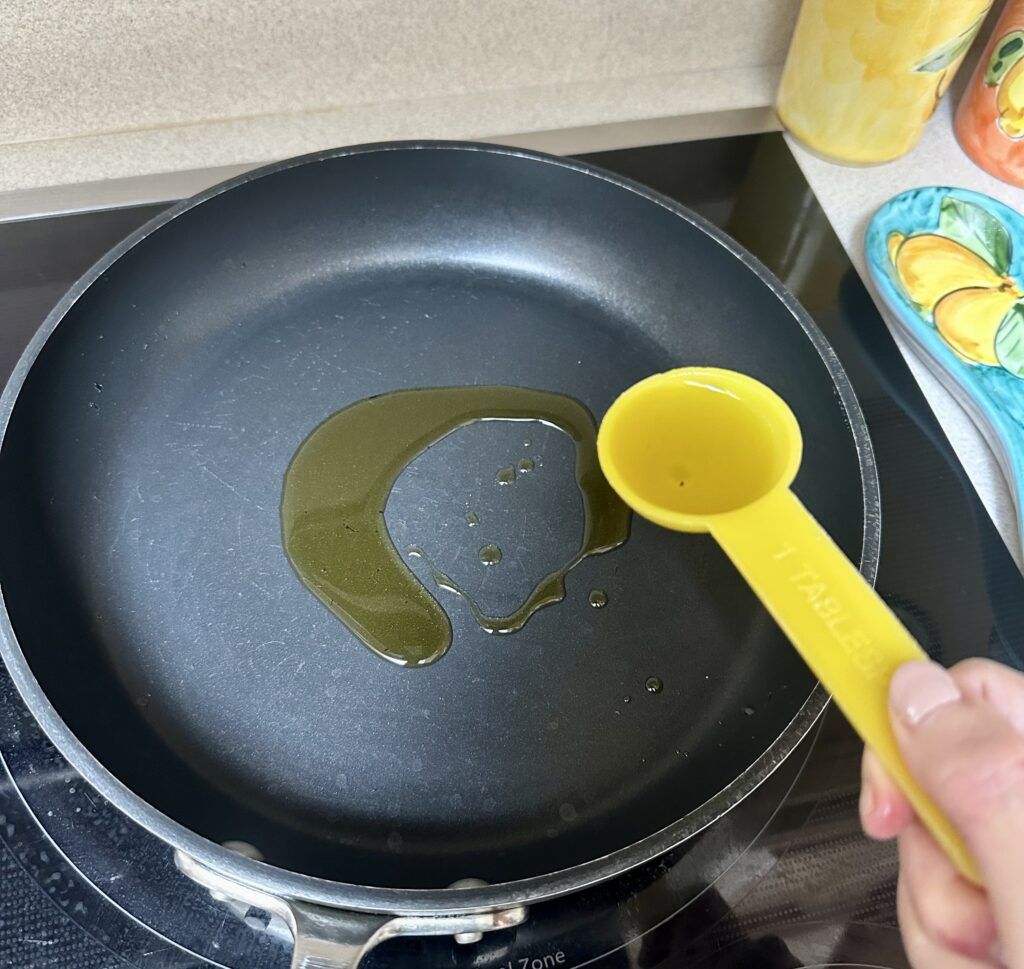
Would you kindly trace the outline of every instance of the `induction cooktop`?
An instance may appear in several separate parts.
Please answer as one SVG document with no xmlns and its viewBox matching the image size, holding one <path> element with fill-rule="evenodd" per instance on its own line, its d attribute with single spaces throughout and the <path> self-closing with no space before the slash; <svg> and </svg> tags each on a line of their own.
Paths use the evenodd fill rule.
<svg viewBox="0 0 1024 969">
<path fill-rule="evenodd" d="M 835 966 L 906 967 L 895 916 L 895 848 L 870 842 L 859 832 L 857 809 L 860 743 L 840 715 L 830 709 L 800 747 L 755 793 L 719 822 L 675 851 L 607 884 L 534 908 L 525 924 L 466 945 L 453 939 L 394 940 L 379 947 L 362 963 L 369 969 L 436 966 L 499 969 L 670 967 L 769 969 Z M 593 162 L 662 191 L 724 228 L 772 269 L 799 298 L 832 343 L 858 394 L 875 447 L 882 498 L 882 539 L 878 589 L 928 651 L 947 665 L 970 655 L 985 655 L 1024 669 L 1024 582 L 912 378 L 898 349 L 779 134 L 767 134 L 625 150 L 587 156 Z M 119 814 L 82 780 L 46 741 L 0 666 L 0 966 L 10 969 L 110 969 L 114 967 L 267 969 L 289 966 L 288 934 L 262 911 L 220 903 L 176 871 L 168 848 Z M 0 374 L 5 380 L 26 342 L 71 282 L 104 252 L 163 207 L 145 205 L 0 224 Z"/>
</svg>

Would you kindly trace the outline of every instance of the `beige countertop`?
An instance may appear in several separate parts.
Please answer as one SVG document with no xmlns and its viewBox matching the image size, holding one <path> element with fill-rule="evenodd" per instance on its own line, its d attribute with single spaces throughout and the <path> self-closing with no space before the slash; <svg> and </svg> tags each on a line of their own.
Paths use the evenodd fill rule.
<svg viewBox="0 0 1024 969">
<path fill-rule="evenodd" d="M 731 0 L 727 9 L 712 0 L 444 0 L 418 4 L 399 0 L 294 0 L 284 5 L 251 0 L 186 0 L 165 4 L 120 0 L 6 0 L 0 20 L 0 92 L 0 192 L 259 163 L 343 144 L 410 138 L 452 138 L 512 142 L 563 132 L 670 119 L 766 110 L 772 101 L 800 0 Z M 612 146 L 578 141 L 571 150 Z M 642 133 L 618 133 L 636 144 Z"/>
</svg>

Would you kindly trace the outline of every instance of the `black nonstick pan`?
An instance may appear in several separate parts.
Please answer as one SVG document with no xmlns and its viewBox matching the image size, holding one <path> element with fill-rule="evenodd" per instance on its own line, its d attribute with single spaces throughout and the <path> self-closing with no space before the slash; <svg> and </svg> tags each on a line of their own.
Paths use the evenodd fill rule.
<svg viewBox="0 0 1024 969">
<path fill-rule="evenodd" d="M 599 418 L 621 390 L 652 372 L 696 363 L 741 369 L 773 386 L 797 413 L 806 444 L 796 492 L 870 579 L 878 556 L 878 496 L 867 432 L 848 382 L 819 331 L 777 281 L 727 237 L 669 200 L 586 164 L 492 146 L 409 142 L 340 150 L 281 163 L 219 186 L 160 215 L 100 262 L 60 303 L 26 352 L 2 398 L 0 461 L 0 649 L 18 687 L 56 746 L 98 791 L 177 850 L 181 868 L 224 893 L 280 912 L 299 937 L 296 964 L 350 964 L 371 935 L 485 930 L 522 919 L 521 906 L 610 878 L 681 843 L 735 805 L 775 768 L 812 725 L 827 698 L 710 538 L 673 534 L 636 519 L 623 547 L 587 559 L 568 575 L 566 596 L 508 635 L 488 635 L 461 599 L 435 587 L 425 560 L 411 564 L 451 618 L 452 649 L 432 666 L 404 669 L 371 653 L 301 582 L 282 549 L 280 506 L 284 474 L 299 445 L 320 422 L 349 403 L 404 388 L 501 385 L 570 394 Z M 574 554 L 583 522 L 571 441 L 546 424 L 473 423 L 411 461 L 387 501 L 386 523 L 397 550 L 414 544 L 492 613 L 512 612 L 538 578 Z M 503 488 L 495 475 L 529 456 L 535 467 Z M 221 846 L 226 841 L 254 845 L 263 863 Z M 484 543 L 503 549 L 498 565 L 480 564 Z"/>
</svg>

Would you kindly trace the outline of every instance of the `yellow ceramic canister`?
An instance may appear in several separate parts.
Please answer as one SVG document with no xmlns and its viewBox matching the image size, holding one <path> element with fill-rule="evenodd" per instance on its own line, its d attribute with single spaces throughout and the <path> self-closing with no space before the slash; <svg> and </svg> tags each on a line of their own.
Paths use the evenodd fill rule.
<svg viewBox="0 0 1024 969">
<path fill-rule="evenodd" d="M 954 75 L 984 19 L 993 0 L 804 0 L 783 74 L 776 107 L 785 128 L 811 150 L 830 159 L 855 164 L 878 164 L 901 156 L 913 147 Z"/>
</svg>

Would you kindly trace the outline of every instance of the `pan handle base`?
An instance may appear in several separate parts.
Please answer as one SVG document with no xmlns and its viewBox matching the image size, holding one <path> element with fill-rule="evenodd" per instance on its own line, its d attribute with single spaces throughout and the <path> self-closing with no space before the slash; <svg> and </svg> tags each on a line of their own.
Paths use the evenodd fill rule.
<svg viewBox="0 0 1024 969">
<path fill-rule="evenodd" d="M 527 909 L 523 905 L 499 911 L 458 915 L 394 915 L 346 911 L 278 897 L 231 879 L 209 868 L 177 850 L 174 861 L 183 874 L 207 890 L 218 901 L 249 906 L 265 911 L 279 919 L 288 927 L 294 942 L 291 969 L 357 969 L 364 956 L 384 941 L 401 936 L 452 936 L 461 942 L 476 941 L 483 933 L 518 926 L 527 919 Z"/>
</svg>

